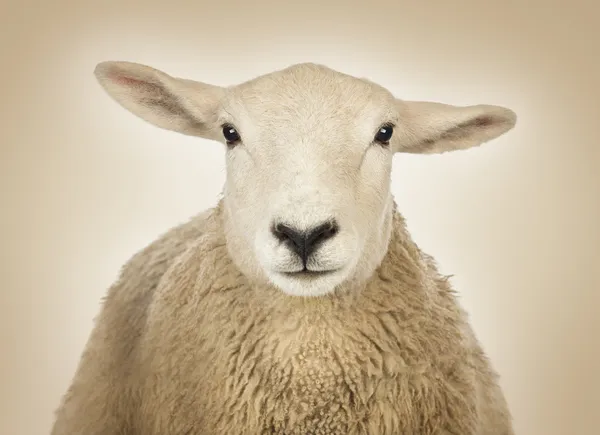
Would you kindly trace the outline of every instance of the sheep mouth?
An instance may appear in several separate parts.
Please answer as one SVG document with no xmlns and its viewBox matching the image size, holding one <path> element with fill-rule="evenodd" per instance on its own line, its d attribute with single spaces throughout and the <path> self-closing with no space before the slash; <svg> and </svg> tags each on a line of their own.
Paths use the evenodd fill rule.
<svg viewBox="0 0 600 435">
<path fill-rule="evenodd" d="M 310 270 L 306 268 L 302 270 L 291 272 L 283 272 L 282 275 L 293 278 L 302 279 L 318 278 L 330 275 L 336 272 L 338 269 L 322 270 Z"/>
</svg>

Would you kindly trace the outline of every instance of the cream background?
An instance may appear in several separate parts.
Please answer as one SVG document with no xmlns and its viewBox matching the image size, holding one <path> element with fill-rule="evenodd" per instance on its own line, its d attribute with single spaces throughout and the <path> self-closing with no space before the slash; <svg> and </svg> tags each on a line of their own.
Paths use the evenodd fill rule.
<svg viewBox="0 0 600 435">
<path fill-rule="evenodd" d="M 392 188 L 417 242 L 437 258 L 443 272 L 450 273 L 482 342 L 500 373 L 519 435 L 598 435 L 597 417 L 600 413 L 598 364 L 599 348 L 598 280 L 600 196 L 599 64 L 600 38 L 593 1 L 486 2 L 473 0 L 442 2 L 392 1 L 247 2 L 215 1 L 45 1 L 3 0 L 0 15 L 1 78 L 0 181 L 0 269 L 3 285 L 0 295 L 0 434 L 29 435 L 49 433 L 54 411 L 71 378 L 106 289 L 116 277 L 119 267 L 136 251 L 169 227 L 214 204 L 224 179 L 223 152 L 218 144 L 184 137 L 149 126 L 118 107 L 101 89 L 91 74 L 97 61 L 128 60 L 149 64 L 176 75 L 227 85 L 297 62 L 313 61 L 380 82 L 402 98 L 429 99 L 455 104 L 489 103 L 509 106 L 520 115 L 516 130 L 478 150 L 437 157 L 397 156 Z"/>
</svg>

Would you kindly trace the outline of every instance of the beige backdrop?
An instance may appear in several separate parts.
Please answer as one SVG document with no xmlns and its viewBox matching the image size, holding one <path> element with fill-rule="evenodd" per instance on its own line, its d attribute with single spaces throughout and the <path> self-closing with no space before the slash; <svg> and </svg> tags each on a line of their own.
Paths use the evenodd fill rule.
<svg viewBox="0 0 600 435">
<path fill-rule="evenodd" d="M 594 268 L 599 266 L 600 164 L 600 34 L 593 0 L 549 1 L 366 1 L 272 2 L 212 0 L 176 1 L 3 0 L 0 11 L 1 80 L 0 177 L 1 183 L 0 245 L 2 281 L 0 315 L 0 435 L 47 435 L 60 397 L 69 383 L 103 295 L 124 261 L 161 232 L 215 202 L 225 176 L 221 146 L 155 129 L 122 110 L 102 92 L 91 71 L 102 60 L 129 60 L 149 64 L 173 74 L 227 85 L 297 62 L 314 61 L 382 83 L 400 97 L 436 100 L 454 104 L 490 103 L 509 106 L 519 114 L 518 128 L 496 142 L 475 150 L 437 157 L 397 156 L 392 188 L 417 242 L 437 258 L 444 273 L 451 273 L 476 329 L 501 376 L 519 435 L 590 435 L 599 434 L 599 280 Z"/>
</svg>

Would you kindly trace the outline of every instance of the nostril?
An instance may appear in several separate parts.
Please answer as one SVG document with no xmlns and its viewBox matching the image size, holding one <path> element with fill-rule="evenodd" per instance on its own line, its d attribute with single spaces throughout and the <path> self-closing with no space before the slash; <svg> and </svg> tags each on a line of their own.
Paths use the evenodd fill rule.
<svg viewBox="0 0 600 435">
<path fill-rule="evenodd" d="M 304 244 L 304 234 L 300 231 L 288 226 L 284 224 L 278 223 L 272 227 L 272 232 L 280 241 L 284 241 L 288 240 L 294 244 L 298 246 Z"/>
<path fill-rule="evenodd" d="M 308 243 L 312 245 L 326 240 L 331 238 L 336 235 L 339 229 L 338 225 L 335 221 L 331 221 L 323 224 L 315 228 L 307 235 Z"/>
<path fill-rule="evenodd" d="M 282 224 L 273 224 L 271 227 L 271 231 L 274 236 L 280 240 L 282 240 L 286 238 L 285 234 L 284 233 L 282 230 Z"/>
</svg>

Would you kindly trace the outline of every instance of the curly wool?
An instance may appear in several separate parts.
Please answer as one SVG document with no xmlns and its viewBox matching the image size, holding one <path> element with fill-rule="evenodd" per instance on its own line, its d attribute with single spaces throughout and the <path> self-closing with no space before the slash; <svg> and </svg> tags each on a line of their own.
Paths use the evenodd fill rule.
<svg viewBox="0 0 600 435">
<path fill-rule="evenodd" d="M 117 282 L 110 289 L 72 383 L 58 411 L 52 435 L 70 435 L 299 434 L 403 434 L 512 435 L 511 418 L 496 375 L 469 326 L 468 321 L 447 280 L 439 274 L 431 258 L 420 251 L 407 233 L 403 217 L 394 209 L 393 230 L 387 255 L 367 285 L 321 297 L 305 298 L 287 296 L 273 288 L 252 285 L 232 264 L 225 242 L 220 205 L 173 229 L 135 255 L 124 267 Z"/>
</svg>

